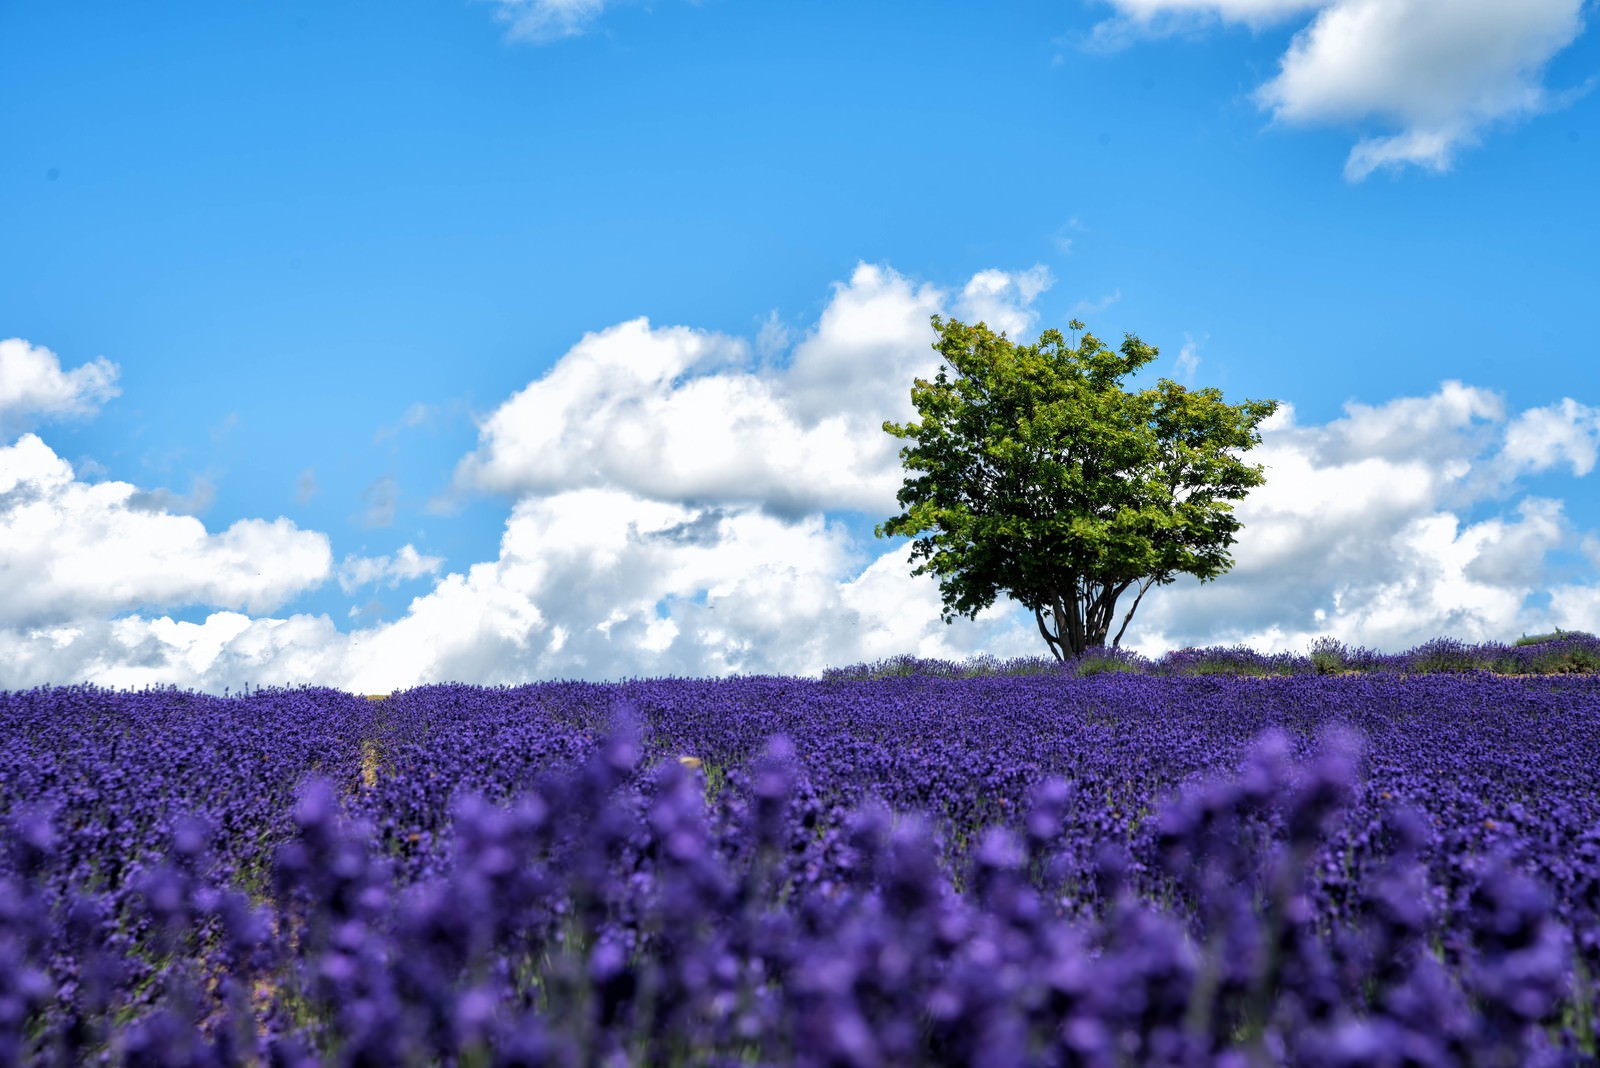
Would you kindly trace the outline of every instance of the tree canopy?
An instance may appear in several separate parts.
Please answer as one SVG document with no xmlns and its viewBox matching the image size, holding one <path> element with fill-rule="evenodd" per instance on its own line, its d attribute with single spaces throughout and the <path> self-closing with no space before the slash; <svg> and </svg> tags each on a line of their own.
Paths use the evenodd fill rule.
<svg viewBox="0 0 1600 1068">
<path fill-rule="evenodd" d="M 1119 597 L 1137 586 L 1137 594 L 1111 644 L 1118 645 L 1144 593 L 1185 573 L 1207 582 L 1231 568 L 1229 549 L 1240 526 L 1231 504 L 1265 481 L 1263 470 L 1238 458 L 1261 440 L 1256 427 L 1276 409 L 1277 401 L 1248 401 L 1230 407 L 1216 388 L 1190 390 L 1164 377 L 1152 388 L 1129 391 L 1122 381 L 1160 353 L 1129 333 L 1117 353 L 1089 333 L 1072 347 L 1058 330 L 1046 330 L 1035 345 L 1020 345 L 986 327 L 933 317 L 943 362 L 934 381 L 915 379 L 910 395 L 921 421 L 883 424 L 885 432 L 910 442 L 899 451 L 908 475 L 896 498 L 904 511 L 876 527 L 878 536 L 909 535 L 914 575 L 933 574 L 939 581 L 947 624 L 958 615 L 974 617 L 1003 593 L 1032 610 L 1045 641 L 1059 660 L 1105 644 Z M 1075 334 L 1085 326 L 1074 319 L 1068 326 Z"/>
</svg>

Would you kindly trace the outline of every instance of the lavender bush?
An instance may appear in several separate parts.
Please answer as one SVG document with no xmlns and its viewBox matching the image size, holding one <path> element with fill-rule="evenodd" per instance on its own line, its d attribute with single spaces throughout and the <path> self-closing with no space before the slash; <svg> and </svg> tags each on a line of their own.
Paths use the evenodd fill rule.
<svg viewBox="0 0 1600 1068">
<path fill-rule="evenodd" d="M 58 687 L 0 695 L 0 814 L 8 830 L 0 871 L 0 1064 L 893 1065 L 1594 1065 L 1600 920 L 1600 677 L 1571 666 L 1594 639 L 1565 636 L 1525 646 L 1429 645 L 1394 658 L 1322 646 L 1323 662 L 1221 649 L 1063 664 L 892 662 L 824 677 L 416 688 L 374 703 L 331 690 L 260 690 L 245 698 Z"/>
</svg>

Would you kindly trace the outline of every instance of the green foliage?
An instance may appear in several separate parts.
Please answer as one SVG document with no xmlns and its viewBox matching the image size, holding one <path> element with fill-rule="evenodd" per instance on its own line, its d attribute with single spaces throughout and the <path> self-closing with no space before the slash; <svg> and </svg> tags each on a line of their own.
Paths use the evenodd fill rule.
<svg viewBox="0 0 1600 1068">
<path fill-rule="evenodd" d="M 873 663 L 826 669 L 822 681 L 843 683 L 905 677 L 959 679 L 1033 675 L 1081 678 L 1112 673 L 1131 673 L 1163 677 L 1212 676 L 1275 678 L 1314 674 L 1331 675 L 1378 673 L 1409 675 L 1487 671 L 1502 675 L 1550 675 L 1600 673 L 1600 641 L 1579 632 L 1562 632 L 1560 641 L 1551 641 L 1548 648 L 1518 654 L 1516 647 L 1495 643 L 1470 646 L 1452 638 L 1437 638 L 1403 653 L 1383 654 L 1364 648 L 1347 646 L 1330 636 L 1314 641 L 1309 656 L 1281 653 L 1263 654 L 1245 647 L 1189 647 L 1168 651 L 1155 662 L 1128 650 L 1106 646 L 1093 648 L 1065 663 L 1046 656 L 1001 660 L 984 654 L 960 662 L 902 656 Z"/>
<path fill-rule="evenodd" d="M 1600 673 L 1600 654 L 1589 648 L 1577 647 L 1542 653 L 1534 657 L 1531 665 L 1533 673 L 1540 674 Z"/>
<path fill-rule="evenodd" d="M 1291 665 L 1262 662 L 1259 663 L 1225 658 L 1199 660 L 1185 668 L 1184 674 L 1199 676 L 1210 676 L 1264 678 L 1294 675 Z"/>
<path fill-rule="evenodd" d="M 1317 639 L 1311 646 L 1310 657 L 1317 674 L 1339 674 L 1346 670 L 1346 652 L 1343 644 L 1331 637 L 1325 637 Z"/>
<path fill-rule="evenodd" d="M 1044 331 L 1036 345 L 1019 345 L 979 324 L 972 326 L 935 316 L 936 348 L 945 360 L 933 382 L 916 379 L 910 394 L 921 421 L 883 426 L 886 432 L 909 443 L 899 451 L 908 473 L 896 500 L 905 510 L 877 527 L 877 534 L 910 536 L 913 574 L 933 574 L 940 583 L 945 621 L 976 616 L 1004 593 L 1032 610 L 1053 656 L 1062 661 L 1106 643 L 1118 598 L 1135 585 L 1139 589 L 1122 629 L 1149 588 L 1188 573 L 1206 582 L 1228 570 L 1233 539 L 1240 526 L 1231 504 L 1264 481 L 1261 467 L 1244 464 L 1236 455 L 1260 442 L 1257 426 L 1277 408 L 1273 400 L 1227 405 L 1216 388 L 1191 391 L 1165 378 L 1154 387 L 1130 393 L 1121 382 L 1159 354 L 1130 333 L 1116 353 L 1088 332 L 1071 348 L 1058 330 Z"/>
<path fill-rule="evenodd" d="M 1141 674 L 1147 669 L 1139 662 L 1124 658 L 1097 656 L 1090 652 L 1076 659 L 1072 666 L 1074 673 L 1081 677 L 1112 673 L 1130 673 Z"/>
<path fill-rule="evenodd" d="M 1161 667 L 1166 673 L 1196 676 L 1218 676 L 1263 678 L 1301 674 L 1310 665 L 1305 658 L 1298 658 L 1286 653 L 1262 654 L 1243 646 L 1227 647 L 1188 648 L 1171 651 L 1161 659 Z"/>
<path fill-rule="evenodd" d="M 1409 670 L 1420 674 L 1472 672 L 1491 669 L 1492 663 L 1479 650 L 1450 638 L 1437 638 L 1420 646 L 1410 654 Z"/>
<path fill-rule="evenodd" d="M 1592 638 L 1593 635 L 1580 631 L 1563 631 L 1559 628 L 1555 628 L 1552 632 L 1533 636 L 1523 635 L 1512 644 L 1517 647 L 1522 647 L 1540 644 L 1553 641 L 1577 638 Z"/>
</svg>

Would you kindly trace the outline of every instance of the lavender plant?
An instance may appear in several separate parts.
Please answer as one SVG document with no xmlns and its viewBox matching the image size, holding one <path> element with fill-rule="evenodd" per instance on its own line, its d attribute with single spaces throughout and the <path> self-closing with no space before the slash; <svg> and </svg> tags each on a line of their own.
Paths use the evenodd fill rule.
<svg viewBox="0 0 1600 1068">
<path fill-rule="evenodd" d="M 913 1065 L 1594 1065 L 1600 946 L 1600 680 L 1582 673 L 1508 679 L 1489 670 L 1419 672 L 1429 650 L 1351 673 L 1190 671 L 1184 657 L 1127 671 L 839 673 L 825 679 L 652 680 L 507 688 L 421 687 L 373 703 L 330 690 L 256 691 L 246 698 L 68 688 L 0 695 L 0 820 L 0 1064 Z"/>
</svg>

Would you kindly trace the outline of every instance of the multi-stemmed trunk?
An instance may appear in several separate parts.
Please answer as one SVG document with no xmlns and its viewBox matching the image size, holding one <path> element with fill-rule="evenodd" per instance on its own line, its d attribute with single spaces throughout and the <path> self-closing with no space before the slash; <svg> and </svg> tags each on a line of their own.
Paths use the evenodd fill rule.
<svg viewBox="0 0 1600 1068">
<path fill-rule="evenodd" d="M 1141 579 L 1109 581 L 1078 580 L 1071 591 L 1057 591 L 1051 602 L 1033 606 L 1036 620 L 1040 631 L 1055 658 L 1064 661 L 1082 655 L 1087 649 L 1105 646 L 1117 602 L 1125 591 L 1137 584 L 1139 592 L 1111 643 L 1113 647 L 1120 647 L 1120 640 L 1145 593 L 1157 580 L 1157 576 L 1148 576 Z"/>
</svg>

